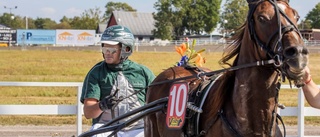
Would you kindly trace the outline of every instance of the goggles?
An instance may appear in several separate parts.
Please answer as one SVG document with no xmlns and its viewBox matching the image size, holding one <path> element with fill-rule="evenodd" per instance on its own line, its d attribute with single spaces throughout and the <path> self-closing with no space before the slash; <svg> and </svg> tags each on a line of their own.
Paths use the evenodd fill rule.
<svg viewBox="0 0 320 137">
<path fill-rule="evenodd" d="M 102 53 L 105 54 L 108 52 L 111 54 L 115 54 L 119 49 L 120 48 L 108 47 L 102 47 Z"/>
</svg>

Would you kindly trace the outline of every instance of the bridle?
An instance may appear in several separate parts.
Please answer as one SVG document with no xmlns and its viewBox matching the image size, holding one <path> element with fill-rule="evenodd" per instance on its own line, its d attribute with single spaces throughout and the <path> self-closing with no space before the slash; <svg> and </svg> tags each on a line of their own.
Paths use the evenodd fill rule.
<svg viewBox="0 0 320 137">
<path fill-rule="evenodd" d="M 260 0 L 258 1 L 249 3 L 249 13 L 247 18 L 249 27 L 250 37 L 256 44 L 257 45 L 266 52 L 269 58 L 275 61 L 274 65 L 278 71 L 282 74 L 282 77 L 285 77 L 285 73 L 283 70 L 283 63 L 285 60 L 284 56 L 284 52 L 282 40 L 283 35 L 289 32 L 294 31 L 302 38 L 302 36 L 297 27 L 288 17 L 277 5 L 277 1 L 275 0 Z M 253 16 L 254 13 L 257 7 L 264 1 L 266 1 L 270 2 L 273 6 L 276 14 L 278 26 L 280 28 L 269 37 L 267 42 L 264 42 L 261 40 L 259 38 L 254 27 L 255 23 Z M 241 137 L 241 134 L 234 128 L 233 128 L 231 124 L 227 119 L 225 115 L 222 110 L 218 113 L 221 118 L 223 122 L 234 135 L 238 137 Z M 276 118 L 278 118 L 282 123 L 283 127 L 284 125 L 282 120 L 280 116 L 276 114 L 275 110 L 277 106 L 276 104 L 272 113 L 272 121 L 269 132 L 269 136 L 272 136 L 272 131 L 275 119 Z M 281 15 L 291 24 L 286 26 L 281 24 L 280 15 Z M 277 104 L 278 104 L 278 93 L 281 84 L 278 81 L 277 88 L 277 94 L 275 99 L 276 103 Z M 276 40 L 273 45 L 271 45 L 272 41 L 272 40 Z M 284 127 L 284 131 L 285 131 L 285 127 Z M 285 132 L 284 134 L 285 137 Z"/>
<path fill-rule="evenodd" d="M 292 22 L 289 18 L 277 5 L 277 0 L 260 0 L 256 2 L 249 3 L 249 13 L 247 17 L 248 23 L 249 21 L 249 26 L 250 38 L 261 48 L 265 51 L 269 57 L 269 58 L 274 59 L 277 63 L 275 64 L 277 68 L 281 67 L 284 60 L 282 38 L 283 35 L 289 32 L 294 31 L 302 38 L 302 36 L 296 25 Z M 264 1 L 267 1 L 271 3 L 274 7 L 274 8 L 277 18 L 278 25 L 279 27 L 278 31 L 274 32 L 269 38 L 267 42 L 264 42 L 261 40 L 259 38 L 254 27 L 255 23 L 253 16 L 254 13 L 257 7 Z M 281 14 L 290 24 L 285 26 L 281 24 L 280 17 Z M 271 44 L 270 46 L 271 42 L 277 37 L 278 37 L 273 46 Z M 272 49 L 270 48 L 273 47 Z"/>
</svg>

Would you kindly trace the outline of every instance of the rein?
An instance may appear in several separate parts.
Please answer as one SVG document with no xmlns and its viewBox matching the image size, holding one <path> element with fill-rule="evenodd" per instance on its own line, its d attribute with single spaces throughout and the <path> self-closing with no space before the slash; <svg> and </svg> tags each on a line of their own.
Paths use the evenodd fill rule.
<svg viewBox="0 0 320 137">
<path fill-rule="evenodd" d="M 199 79 L 203 76 L 211 76 L 215 74 L 217 74 L 223 72 L 229 71 L 233 71 L 245 68 L 260 66 L 268 65 L 272 64 L 276 66 L 277 66 L 277 61 L 273 59 L 269 59 L 271 60 L 261 61 L 257 61 L 252 63 L 236 66 L 235 66 L 228 68 L 218 70 L 209 72 L 202 72 L 196 75 L 194 75 L 183 77 L 178 78 L 165 81 L 158 82 L 150 84 L 148 87 L 153 86 L 159 85 L 161 84 L 173 82 L 181 80 L 187 80 L 185 79 L 195 78 L 195 77 Z"/>
<path fill-rule="evenodd" d="M 228 71 L 233 71 L 245 68 L 262 66 L 269 65 L 273 65 L 277 67 L 279 66 L 279 60 L 270 59 L 270 60 L 261 61 L 257 61 L 252 63 L 235 66 L 228 68 L 218 70 L 209 72 L 202 72 L 196 75 L 187 76 L 169 80 L 153 83 L 140 90 L 139 90 L 132 94 L 124 98 L 120 98 L 116 101 L 118 102 L 122 102 L 121 101 L 134 95 L 149 87 L 163 84 L 177 81 L 189 79 L 193 78 L 197 78 L 199 79 L 204 76 L 212 76 L 212 75 Z M 231 125 L 228 121 L 224 114 L 221 112 L 223 112 L 222 110 L 218 112 L 218 116 L 220 116 L 221 117 L 223 121 L 233 133 L 237 135 L 237 137 L 242 137 Z M 202 130 L 198 136 L 201 136 L 206 134 L 207 130 L 214 124 L 218 117 L 216 117 L 213 121 L 212 119 L 208 127 L 204 130 Z M 277 119 L 278 118 L 280 117 L 280 120 L 284 126 L 281 117 L 277 115 Z"/>
<path fill-rule="evenodd" d="M 233 71 L 245 68 L 260 66 L 263 66 L 273 64 L 274 66 L 278 66 L 279 64 L 279 60 L 269 59 L 271 60 L 261 61 L 257 61 L 252 63 L 240 65 L 239 66 L 235 66 L 228 68 L 218 70 L 214 71 L 206 72 L 202 72 L 196 75 L 187 76 L 174 79 L 166 80 L 167 81 L 162 81 L 150 84 L 151 85 L 147 86 L 140 90 L 135 91 L 134 93 L 124 98 L 120 98 L 117 100 L 115 101 L 120 102 L 122 102 L 121 101 L 130 97 L 136 94 L 137 94 L 143 90 L 147 89 L 149 87 L 163 84 L 183 80 L 194 78 L 198 78 L 199 79 L 204 76 L 211 76 L 215 74 L 217 74 L 223 72 L 229 71 Z"/>
</svg>

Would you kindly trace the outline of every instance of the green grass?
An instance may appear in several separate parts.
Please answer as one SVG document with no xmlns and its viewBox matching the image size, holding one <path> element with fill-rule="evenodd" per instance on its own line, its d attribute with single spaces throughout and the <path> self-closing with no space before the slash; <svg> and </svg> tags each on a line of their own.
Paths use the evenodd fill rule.
<svg viewBox="0 0 320 137">
<path fill-rule="evenodd" d="M 85 76 L 92 66 L 102 60 L 102 54 L 96 51 L 52 51 L 30 50 L 23 51 L 15 50 L 0 50 L 0 81 L 49 82 L 82 82 Z M 0 87 L 0 104 L 76 104 L 77 100 L 76 88 L 68 87 Z M 173 52 L 136 52 L 129 58 L 134 61 L 143 64 L 148 67 L 157 75 L 165 69 L 174 65 L 180 58 L 178 54 Z M 0 125 L 14 125 L 18 124 L 23 125 L 50 125 L 71 124 L 75 124 L 76 120 L 76 116 L 72 115 L 61 115 L 57 116 L 51 115 L 50 116 L 44 115 L 35 116 L 0 116 Z M 287 106 L 297 106 L 297 98 L 298 94 L 297 90 L 281 90 L 279 98 L 281 103 Z M 206 59 L 204 66 L 213 70 L 221 69 L 217 61 L 222 57 L 222 53 L 218 52 L 204 53 L 203 55 Z M 320 83 L 320 70 L 320 66 L 319 62 L 320 58 L 320 54 L 310 54 L 310 68 L 312 73 L 312 77 L 316 83 Z M 320 117 L 306 117 L 306 124 L 316 125 L 320 125 L 320 123 L 315 121 L 320 121 Z M 288 124 L 296 124 L 296 117 L 284 117 L 285 123 Z M 83 124 L 90 124 L 90 120 L 83 119 Z M 307 102 L 305 106 L 309 106 Z"/>
</svg>

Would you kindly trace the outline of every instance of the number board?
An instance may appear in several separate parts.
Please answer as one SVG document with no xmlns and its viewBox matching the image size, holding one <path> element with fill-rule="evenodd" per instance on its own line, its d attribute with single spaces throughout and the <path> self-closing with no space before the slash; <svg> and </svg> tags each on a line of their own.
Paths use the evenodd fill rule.
<svg viewBox="0 0 320 137">
<path fill-rule="evenodd" d="M 180 82 L 178 83 L 173 83 L 173 85 L 171 86 L 169 98 L 168 102 L 166 120 L 166 124 L 169 129 L 181 129 L 184 124 L 185 120 L 186 107 L 187 103 L 189 87 L 187 83 L 185 82 Z"/>
<path fill-rule="evenodd" d="M 16 43 L 16 30 L 13 30 L 9 28 L 0 28 L 0 42 L 3 43 L 10 43 L 8 42 L 12 43 Z"/>
</svg>

